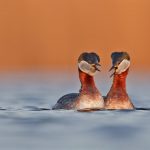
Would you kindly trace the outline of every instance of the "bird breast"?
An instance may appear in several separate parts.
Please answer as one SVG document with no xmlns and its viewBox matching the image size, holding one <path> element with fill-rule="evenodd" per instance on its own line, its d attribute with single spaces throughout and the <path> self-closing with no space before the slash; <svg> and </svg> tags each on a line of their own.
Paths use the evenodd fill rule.
<svg viewBox="0 0 150 150">
<path fill-rule="evenodd" d="M 96 108 L 103 108 L 104 106 L 104 101 L 102 97 L 98 95 L 94 97 L 87 95 L 82 95 L 79 100 L 78 104 L 78 108 L 80 109 L 93 108 L 91 109 Z"/>
</svg>

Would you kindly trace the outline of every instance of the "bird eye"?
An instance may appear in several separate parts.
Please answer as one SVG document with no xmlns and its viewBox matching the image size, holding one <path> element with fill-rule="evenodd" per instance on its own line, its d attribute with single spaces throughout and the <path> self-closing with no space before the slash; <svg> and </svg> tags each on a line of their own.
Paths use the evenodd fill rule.
<svg viewBox="0 0 150 150">
<path fill-rule="evenodd" d="M 118 69 L 118 66 L 116 66 L 113 68 Z M 119 65 L 119 64 L 118 63 L 118 65 Z"/>
</svg>

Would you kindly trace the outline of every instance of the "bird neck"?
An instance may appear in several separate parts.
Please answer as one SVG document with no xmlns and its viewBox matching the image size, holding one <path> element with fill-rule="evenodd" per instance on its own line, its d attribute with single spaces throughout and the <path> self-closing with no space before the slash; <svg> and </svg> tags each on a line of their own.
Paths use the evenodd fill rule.
<svg viewBox="0 0 150 150">
<path fill-rule="evenodd" d="M 91 76 L 83 72 L 79 69 L 79 76 L 81 84 L 81 88 L 80 92 L 86 93 L 91 92 L 93 93 L 94 91 L 94 93 L 98 91 L 95 85 L 94 79 L 93 76 Z"/>
<path fill-rule="evenodd" d="M 126 90 L 126 80 L 128 73 L 129 69 L 124 72 L 120 74 L 115 74 L 114 77 L 112 87 L 114 89 L 122 88 L 122 89 Z"/>
</svg>

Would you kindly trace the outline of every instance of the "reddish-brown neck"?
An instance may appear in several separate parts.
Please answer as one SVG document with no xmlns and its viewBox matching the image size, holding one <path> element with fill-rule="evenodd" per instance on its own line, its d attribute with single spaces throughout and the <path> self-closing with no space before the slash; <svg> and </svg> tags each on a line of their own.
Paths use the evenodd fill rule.
<svg viewBox="0 0 150 150">
<path fill-rule="evenodd" d="M 83 72 L 79 69 L 79 76 L 81 84 L 81 91 L 94 91 L 96 88 L 95 84 L 94 79 L 93 77 Z"/>
<path fill-rule="evenodd" d="M 120 74 L 115 74 L 114 76 L 112 88 L 121 88 L 126 90 L 126 78 L 128 74 L 129 69 L 124 72 Z"/>
</svg>

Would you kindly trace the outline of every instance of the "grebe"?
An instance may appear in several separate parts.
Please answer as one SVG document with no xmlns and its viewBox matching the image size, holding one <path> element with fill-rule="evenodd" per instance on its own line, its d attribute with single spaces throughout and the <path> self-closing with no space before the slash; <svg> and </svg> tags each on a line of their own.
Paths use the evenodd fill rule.
<svg viewBox="0 0 150 150">
<path fill-rule="evenodd" d="M 131 101 L 126 91 L 126 78 L 128 74 L 130 65 L 130 57 L 128 53 L 126 52 L 114 52 L 111 54 L 112 62 L 113 65 L 109 71 L 114 70 L 114 73 L 110 76 L 114 76 L 113 82 L 112 86 L 105 99 L 105 109 L 134 109 L 134 106 Z"/>
<path fill-rule="evenodd" d="M 100 93 L 96 87 L 93 76 L 94 76 L 97 71 L 99 71 L 100 63 L 99 65 L 100 60 L 99 56 L 95 53 L 89 53 L 85 52 L 80 55 L 78 59 L 78 64 L 79 76 L 81 84 L 81 88 L 79 92 L 80 93 L 72 93 L 65 95 L 59 99 L 52 109 L 68 109 L 66 110 L 72 109 L 76 110 L 87 109 L 99 109 L 104 108 L 104 102 L 103 98 Z"/>
</svg>

